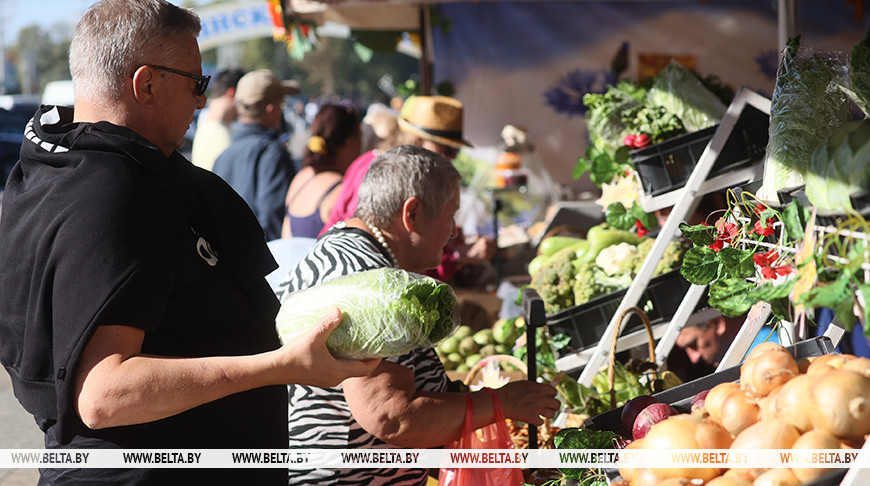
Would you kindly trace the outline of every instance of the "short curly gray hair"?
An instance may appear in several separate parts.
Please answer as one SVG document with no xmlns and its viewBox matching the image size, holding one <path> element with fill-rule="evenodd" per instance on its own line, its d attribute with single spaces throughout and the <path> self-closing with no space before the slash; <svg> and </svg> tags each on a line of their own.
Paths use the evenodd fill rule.
<svg viewBox="0 0 870 486">
<path fill-rule="evenodd" d="M 375 159 L 368 170 L 359 188 L 359 201 L 354 215 L 367 223 L 380 227 L 386 227 L 399 215 L 406 200 L 416 196 L 422 201 L 423 209 L 427 217 L 433 217 L 439 213 L 447 201 L 459 190 L 460 174 L 448 159 L 438 154 L 414 145 L 402 145 L 388 150 Z"/>
</svg>

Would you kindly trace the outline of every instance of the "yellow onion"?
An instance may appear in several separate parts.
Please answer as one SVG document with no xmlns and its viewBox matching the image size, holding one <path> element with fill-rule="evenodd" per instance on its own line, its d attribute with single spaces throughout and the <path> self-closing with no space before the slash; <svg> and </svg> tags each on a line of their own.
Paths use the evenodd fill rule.
<svg viewBox="0 0 870 486">
<path fill-rule="evenodd" d="M 751 349 L 744 359 L 744 363 L 751 361 L 757 357 L 767 353 L 771 351 L 787 351 L 785 347 L 780 344 L 776 342 L 769 341 L 765 341 L 757 345 Z"/>
<path fill-rule="evenodd" d="M 840 441 L 826 430 L 815 429 L 802 434 L 795 442 L 792 447 L 793 450 L 804 449 L 837 449 L 841 448 Z M 828 472 L 833 470 L 833 468 L 792 468 L 795 477 L 802 483 L 809 482 L 824 475 Z"/>
<path fill-rule="evenodd" d="M 811 374 L 815 374 L 817 373 L 824 374 L 834 369 L 837 369 L 850 360 L 855 358 L 855 356 L 847 354 L 827 354 L 815 358 L 807 369 L 806 373 Z"/>
<path fill-rule="evenodd" d="M 749 360 L 742 365 L 740 371 L 740 386 L 754 397 L 764 397 L 777 387 L 785 383 L 799 374 L 797 364 L 793 356 L 784 348 L 780 346 L 781 349 L 772 349 Z"/>
<path fill-rule="evenodd" d="M 751 484 L 756 478 L 768 470 L 768 468 L 735 468 L 727 470 L 723 476 L 724 477 L 729 478 L 733 478 L 745 481 Z"/>
<path fill-rule="evenodd" d="M 790 449 L 800 435 L 796 428 L 790 424 L 780 419 L 773 419 L 758 422 L 748 427 L 735 437 L 730 449 Z"/>
<path fill-rule="evenodd" d="M 733 382 L 725 382 L 712 387 L 706 397 L 704 406 L 706 411 L 712 419 L 717 421 L 720 420 L 721 406 L 725 399 L 732 391 L 740 389 L 740 385 Z"/>
<path fill-rule="evenodd" d="M 721 417 L 719 421 L 724 428 L 734 436 L 738 435 L 741 431 L 760 420 L 760 409 L 757 403 L 746 394 L 743 390 L 737 389 L 729 394 L 722 403 L 721 410 Z"/>
<path fill-rule="evenodd" d="M 633 471 L 632 479 L 629 483 L 633 486 L 658 486 L 666 479 L 659 476 L 656 472 L 646 468 L 641 468 Z"/>
<path fill-rule="evenodd" d="M 622 466 L 617 467 L 619 473 L 621 477 L 632 482 L 634 482 L 633 478 L 635 474 L 635 470 L 636 469 Z M 626 446 L 625 445 L 624 450 L 639 449 L 643 449 L 643 439 L 639 439 L 631 442 Z"/>
<path fill-rule="evenodd" d="M 797 486 L 802 483 L 796 478 L 791 469 L 787 468 L 773 468 L 758 476 L 753 483 L 753 486 Z"/>
<path fill-rule="evenodd" d="M 870 359 L 863 357 L 854 357 L 856 358 L 847 361 L 843 363 L 839 369 L 855 371 L 857 372 L 866 378 L 870 378 Z"/>
<path fill-rule="evenodd" d="M 857 372 L 849 370 L 836 369 L 821 376 L 812 389 L 807 407 L 811 416 L 813 426 L 829 432 L 840 439 L 848 441 L 861 439 L 870 432 L 870 381 Z"/>
<path fill-rule="evenodd" d="M 777 418 L 783 419 L 798 429 L 802 433 L 812 429 L 811 418 L 807 404 L 810 392 L 822 374 L 804 374 L 796 377 L 783 385 L 773 399 L 773 415 Z"/>
<path fill-rule="evenodd" d="M 772 391 L 765 397 L 756 400 L 760 410 L 760 416 L 759 420 L 778 418 L 775 409 L 775 400 L 783 386 L 783 384 Z M 794 380 L 794 379 L 787 382 L 788 383 Z"/>
<path fill-rule="evenodd" d="M 705 486 L 752 486 L 752 482 L 739 476 L 735 475 L 728 476 L 726 472 L 726 475 L 720 476 L 708 482 Z"/>
<path fill-rule="evenodd" d="M 719 424 L 712 420 L 689 414 L 680 414 L 668 418 L 652 426 L 644 438 L 643 448 L 657 450 L 686 449 L 728 449 L 732 441 L 731 435 Z M 707 481 L 722 474 L 723 470 L 717 467 L 656 468 L 650 470 L 662 479 L 673 478 L 680 478 L 699 479 Z"/>
<path fill-rule="evenodd" d="M 742 431 L 734 440 L 731 446 L 731 450 L 778 449 L 790 449 L 792 445 L 800 435 L 795 427 L 782 420 L 773 419 L 758 422 Z M 728 471 L 755 482 L 757 478 L 766 471 L 766 469 L 756 468 L 735 468 Z"/>
</svg>

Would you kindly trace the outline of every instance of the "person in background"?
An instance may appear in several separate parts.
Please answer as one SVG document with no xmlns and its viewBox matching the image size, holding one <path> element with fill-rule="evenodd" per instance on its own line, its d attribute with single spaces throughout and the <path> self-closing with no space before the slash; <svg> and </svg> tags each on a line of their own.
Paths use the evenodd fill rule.
<svg viewBox="0 0 870 486">
<path fill-rule="evenodd" d="M 286 449 L 287 383 L 333 386 L 348 377 L 367 374 L 379 363 L 334 359 L 324 344 L 341 318 L 336 309 L 300 339 L 280 345 L 274 322 L 279 303 L 263 277 L 276 266 L 255 219 L 239 196 L 220 177 L 192 165 L 178 152 L 196 109 L 203 108 L 209 77 L 203 76 L 197 38 L 202 23 L 195 13 L 162 0 L 102 0 L 91 5 L 78 23 L 70 47 L 70 68 L 75 88 L 75 107 L 42 106 L 35 115 L 4 194 L 0 243 L 0 361 L 10 376 L 18 400 L 45 434 L 45 449 Z M 132 468 L 41 468 L 39 484 L 87 485 L 230 484 L 287 485 L 286 473 L 278 469 Z"/>
<path fill-rule="evenodd" d="M 191 160 L 193 164 L 208 170 L 212 169 L 215 160 L 231 142 L 231 127 L 237 118 L 237 111 L 234 104 L 234 96 L 237 84 L 244 73 L 238 69 L 226 69 L 219 72 L 210 84 L 212 97 L 198 118 L 192 146 Z"/>
<path fill-rule="evenodd" d="M 420 147 L 405 145 L 389 149 L 373 161 L 359 189 L 359 202 L 354 217 L 338 223 L 321 237 L 280 286 L 277 292 L 281 299 L 293 292 L 315 286 L 340 276 L 390 266 L 419 274 L 440 264 L 443 247 L 456 231 L 454 216 L 459 207 L 460 175 L 448 159 Z M 468 395 L 474 405 L 474 429 L 493 423 L 494 409 L 487 390 L 467 393 L 452 389 L 445 370 L 434 349 L 426 348 L 383 360 L 369 378 L 347 380 L 339 387 L 290 386 L 289 435 L 291 448 L 358 448 L 363 449 L 440 447 L 459 437 L 465 418 L 465 399 Z M 321 485 L 369 484 L 422 485 L 427 483 L 428 469 L 301 469 L 295 467 L 289 470 L 290 484 Z M 549 385 L 523 380 L 511 382 L 495 390 L 507 418 L 540 425 L 543 417 L 552 417 L 560 406 L 555 389 Z"/>
<path fill-rule="evenodd" d="M 289 186 L 296 172 L 286 146 L 278 139 L 283 125 L 283 105 L 285 97 L 299 92 L 298 82 L 282 81 L 270 70 L 262 69 L 249 72 L 239 80 L 235 96 L 235 105 L 239 115 L 239 123 L 233 128 L 231 144 L 216 158 L 213 170 L 232 186 L 250 206 L 264 230 L 267 242 L 280 237 L 284 216 L 284 201 Z"/>
<path fill-rule="evenodd" d="M 314 120 L 301 169 L 290 185 L 286 193 L 284 219 L 281 234 L 281 238 L 300 237 L 316 238 L 329 215 L 339 191 L 343 175 L 352 161 L 359 155 L 361 142 L 360 121 L 354 109 L 347 106 L 332 104 L 322 105 Z"/>
<path fill-rule="evenodd" d="M 457 156 L 460 149 L 472 145 L 463 137 L 463 104 L 457 99 L 440 96 L 414 96 L 404 102 L 398 121 L 399 129 L 413 139 L 412 144 L 425 148 L 439 154 L 452 161 Z M 483 236 L 468 239 L 458 238 L 445 246 L 441 264 L 428 273 L 444 281 L 451 279 L 463 264 L 485 263 L 491 261 L 496 251 L 496 240 Z M 358 189 L 376 153 L 366 153 L 352 164 L 345 174 L 341 190 L 329 218 L 324 227 L 324 231 L 339 221 L 351 217 L 358 203 Z"/>
</svg>

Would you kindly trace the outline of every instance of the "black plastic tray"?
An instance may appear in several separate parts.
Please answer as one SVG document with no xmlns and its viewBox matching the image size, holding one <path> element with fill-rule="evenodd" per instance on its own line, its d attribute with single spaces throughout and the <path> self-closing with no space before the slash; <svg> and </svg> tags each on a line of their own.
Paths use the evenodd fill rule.
<svg viewBox="0 0 870 486">
<path fill-rule="evenodd" d="M 710 389 L 723 382 L 734 382 L 739 379 L 740 367 L 739 365 L 706 376 L 658 393 L 654 395 L 659 401 L 670 404 L 682 412 L 689 412 L 691 399 L 700 392 Z M 792 354 L 797 361 L 808 357 L 834 353 L 835 349 L 830 339 L 824 336 L 814 338 L 786 347 Z M 591 418 L 584 423 L 584 427 L 595 430 L 609 430 L 621 433 L 621 420 L 622 406 Z"/>
<path fill-rule="evenodd" d="M 691 409 L 691 401 L 694 396 L 721 383 L 738 381 L 740 369 L 739 365 L 689 382 L 653 395 L 660 401 L 671 404 L 679 413 L 689 413 Z M 835 349 L 830 339 L 824 336 L 820 336 L 786 347 L 798 361 L 808 357 L 835 353 Z M 610 430 L 625 436 L 626 431 L 622 431 L 621 416 L 623 407 L 619 407 L 586 420 L 583 428 L 594 430 Z M 835 470 L 811 482 L 802 484 L 802 486 L 834 486 L 839 484 L 846 472 L 845 470 Z M 618 476 L 618 472 L 614 470 L 605 470 L 606 474 L 612 479 Z"/>
<path fill-rule="evenodd" d="M 569 346 L 563 349 L 564 354 L 569 354 L 597 344 L 619 306 L 628 289 L 623 289 L 591 300 L 583 304 L 547 316 L 547 324 L 553 333 L 566 334 L 571 338 Z M 645 311 L 652 324 L 672 318 L 691 284 L 681 276 L 678 269 L 651 279 L 637 306 Z M 621 335 L 643 328 L 643 321 L 633 313 L 622 330 Z M 706 297 L 698 305 L 706 307 Z"/>
<path fill-rule="evenodd" d="M 630 152 L 631 160 L 638 174 L 644 191 L 647 195 L 654 196 L 669 192 L 682 187 L 692 172 L 700 157 L 714 135 L 718 125 L 676 137 L 648 147 Z M 747 106 L 740 116 L 724 146 L 710 171 L 710 176 L 718 175 L 727 171 L 747 166 L 763 158 L 768 142 L 769 115 L 751 106 Z"/>
</svg>

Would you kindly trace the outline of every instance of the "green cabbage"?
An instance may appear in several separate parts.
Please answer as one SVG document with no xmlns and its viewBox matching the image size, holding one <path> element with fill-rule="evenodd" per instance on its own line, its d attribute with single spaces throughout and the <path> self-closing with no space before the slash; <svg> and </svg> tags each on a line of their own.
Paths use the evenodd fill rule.
<svg viewBox="0 0 870 486">
<path fill-rule="evenodd" d="M 779 67 L 770 110 L 769 138 L 764 178 L 766 186 L 771 186 L 775 190 L 798 184 L 805 174 L 816 149 L 833 128 L 840 126 L 850 119 L 848 99 L 836 86 L 838 71 L 843 70 L 842 63 L 833 52 L 823 54 L 800 48 L 800 35 L 788 41 Z"/>
<path fill-rule="evenodd" d="M 313 328 L 332 308 L 338 307 L 342 312 L 341 322 L 327 340 L 327 347 L 335 357 L 359 359 L 395 356 L 420 348 L 432 347 L 451 334 L 459 322 L 459 311 L 455 294 L 449 285 L 429 277 L 393 268 L 381 268 L 339 277 L 314 287 L 292 293 L 284 300 L 276 318 L 276 326 L 283 343 Z"/>
<path fill-rule="evenodd" d="M 870 118 L 848 123 L 833 130 L 826 140 L 821 143 L 815 152 L 805 178 L 806 185 L 805 190 L 808 199 L 815 206 L 822 209 L 841 211 L 853 210 L 850 198 L 852 193 L 870 188 Z"/>
<path fill-rule="evenodd" d="M 727 106 L 711 91 L 706 87 L 700 79 L 673 59 L 665 69 L 657 75 L 647 95 L 647 100 L 649 104 L 662 107 L 679 118 L 687 131 L 692 132 L 698 131 L 718 124 L 724 116 Z"/>
</svg>

